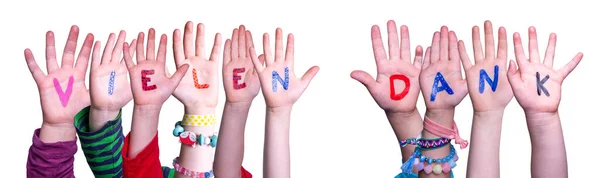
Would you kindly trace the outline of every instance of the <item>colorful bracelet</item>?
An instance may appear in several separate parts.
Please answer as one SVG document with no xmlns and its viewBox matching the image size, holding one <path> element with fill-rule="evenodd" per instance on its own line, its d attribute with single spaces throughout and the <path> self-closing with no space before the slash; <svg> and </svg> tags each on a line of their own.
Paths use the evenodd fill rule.
<svg viewBox="0 0 600 178">
<path fill-rule="evenodd" d="M 214 174 L 213 170 L 212 170 L 208 172 L 198 172 L 192 171 L 183 167 L 178 163 L 178 158 L 180 157 L 178 157 L 173 160 L 173 165 L 175 170 L 180 173 L 186 176 L 194 178 L 211 178 L 215 175 Z"/>
<path fill-rule="evenodd" d="M 417 143 L 419 139 L 417 138 L 408 138 L 410 139 L 403 140 L 399 142 L 400 146 L 403 147 L 404 147 L 410 144 L 411 145 L 417 145 Z"/>
<path fill-rule="evenodd" d="M 215 115 L 191 115 L 185 114 L 182 120 L 181 125 L 186 126 L 211 126 L 215 124 L 216 122 L 216 120 Z"/>
<path fill-rule="evenodd" d="M 436 159 L 432 158 L 428 158 L 424 155 L 422 155 L 420 147 L 416 147 L 415 150 L 409 159 L 403 164 L 401 168 L 403 172 L 411 172 L 413 166 L 417 166 L 417 171 L 423 171 L 427 174 L 433 173 L 437 175 L 441 174 L 442 172 L 449 173 L 456 165 L 456 161 L 458 161 L 458 157 L 455 150 L 454 146 L 450 145 L 450 153 L 445 157 Z"/>
<path fill-rule="evenodd" d="M 429 139 L 419 139 L 417 142 L 418 147 L 419 147 L 423 150 L 432 150 L 440 148 L 450 143 L 451 139 L 445 138 L 441 137 L 443 138 Z"/>
<path fill-rule="evenodd" d="M 201 134 L 198 136 L 194 133 L 189 131 L 185 131 L 183 127 L 182 125 L 181 127 L 181 121 L 178 121 L 175 125 L 173 132 L 174 137 L 179 137 L 179 139 L 180 143 L 194 147 L 196 146 L 196 143 L 201 146 L 205 146 L 216 147 L 218 138 L 217 132 L 212 135 L 208 136 Z"/>
</svg>

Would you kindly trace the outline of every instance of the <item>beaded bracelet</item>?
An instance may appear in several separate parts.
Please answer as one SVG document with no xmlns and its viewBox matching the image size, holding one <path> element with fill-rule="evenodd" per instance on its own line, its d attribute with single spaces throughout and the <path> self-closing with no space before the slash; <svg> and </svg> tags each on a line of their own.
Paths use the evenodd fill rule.
<svg viewBox="0 0 600 178">
<path fill-rule="evenodd" d="M 424 155 L 422 155 L 420 147 L 416 147 L 415 150 L 409 159 L 403 164 L 401 168 L 403 172 L 411 172 L 413 166 L 417 166 L 417 171 L 423 171 L 427 174 L 433 173 L 437 175 L 441 174 L 442 172 L 449 173 L 456 165 L 456 161 L 458 161 L 458 157 L 455 149 L 453 145 L 450 145 L 450 153 L 445 157 L 436 159 L 432 158 L 428 158 Z"/>
<path fill-rule="evenodd" d="M 186 176 L 194 178 L 210 178 L 214 176 L 214 174 L 213 170 L 212 170 L 208 172 L 198 172 L 192 171 L 183 167 L 178 163 L 178 158 L 180 157 L 176 157 L 173 161 L 173 165 L 175 170 L 180 173 Z"/>
<path fill-rule="evenodd" d="M 178 121 L 175 125 L 173 132 L 174 137 L 179 137 L 179 139 L 180 143 L 194 147 L 196 146 L 196 142 L 198 145 L 205 146 L 216 147 L 218 138 L 218 136 L 215 132 L 213 135 L 208 136 L 201 134 L 198 137 L 195 133 L 188 131 L 184 131 L 184 129 L 181 125 L 181 121 Z"/>
</svg>

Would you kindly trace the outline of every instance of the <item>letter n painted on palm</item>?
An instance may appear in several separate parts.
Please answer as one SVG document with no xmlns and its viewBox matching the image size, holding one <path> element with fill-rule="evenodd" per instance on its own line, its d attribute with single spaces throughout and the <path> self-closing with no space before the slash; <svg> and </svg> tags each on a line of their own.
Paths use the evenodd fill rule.
<svg viewBox="0 0 600 178">
<path fill-rule="evenodd" d="M 483 93 L 485 88 L 485 83 L 487 82 L 490 86 L 492 91 L 495 92 L 498 84 L 498 77 L 499 67 L 500 66 L 496 65 L 494 67 L 494 79 L 492 80 L 484 69 L 482 69 L 480 70 L 479 89 L 479 93 Z"/>
<path fill-rule="evenodd" d="M 453 95 L 454 93 L 452 89 L 448 84 L 441 73 L 439 72 L 437 73 L 432 86 L 432 91 L 430 96 L 430 100 L 431 102 L 435 101 L 436 97 L 438 92 L 445 91 L 450 95 Z"/>
<path fill-rule="evenodd" d="M 280 82 L 284 90 L 288 90 L 289 84 L 289 68 L 287 67 L 285 67 L 284 72 L 284 78 L 281 77 L 278 72 L 274 70 L 272 73 L 272 90 L 273 92 L 277 92 L 278 84 Z"/>
</svg>

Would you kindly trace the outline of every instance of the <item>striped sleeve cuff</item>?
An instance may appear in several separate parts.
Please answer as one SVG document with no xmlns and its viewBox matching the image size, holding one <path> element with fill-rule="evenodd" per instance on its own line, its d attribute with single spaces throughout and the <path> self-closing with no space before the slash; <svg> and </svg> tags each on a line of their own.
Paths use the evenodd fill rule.
<svg viewBox="0 0 600 178">
<path fill-rule="evenodd" d="M 90 107 L 86 107 L 75 116 L 74 121 L 75 126 L 84 154 L 89 165 L 96 178 L 103 177 L 122 177 L 122 166 L 123 162 L 121 154 L 124 138 L 121 122 L 121 110 L 116 118 L 110 121 L 100 129 L 98 131 L 90 132 L 89 125 L 89 113 Z"/>
</svg>

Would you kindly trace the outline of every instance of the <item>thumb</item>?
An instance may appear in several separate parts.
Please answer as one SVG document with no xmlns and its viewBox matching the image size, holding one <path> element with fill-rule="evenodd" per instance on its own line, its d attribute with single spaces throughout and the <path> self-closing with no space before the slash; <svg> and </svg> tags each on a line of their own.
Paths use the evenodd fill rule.
<svg viewBox="0 0 600 178">
<path fill-rule="evenodd" d="M 514 86 L 516 84 L 520 81 L 521 81 L 520 76 L 516 68 L 517 68 L 515 62 L 512 60 L 510 60 L 507 75 L 508 79 L 510 84 Z"/>
<path fill-rule="evenodd" d="M 366 72 L 360 70 L 356 70 L 352 72 L 350 76 L 354 79 L 363 84 L 364 85 L 368 88 L 376 82 L 374 78 L 369 74 Z"/>
<path fill-rule="evenodd" d="M 188 65 L 190 64 L 185 64 L 178 68 L 177 70 L 172 76 L 170 79 L 173 84 L 174 87 L 178 86 L 178 85 L 186 73 L 190 66 Z"/>
<path fill-rule="evenodd" d="M 318 66 L 314 66 L 310 68 L 301 78 L 302 84 L 303 82 L 306 89 L 314 77 L 318 72 L 320 68 Z"/>
</svg>

